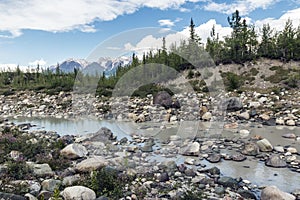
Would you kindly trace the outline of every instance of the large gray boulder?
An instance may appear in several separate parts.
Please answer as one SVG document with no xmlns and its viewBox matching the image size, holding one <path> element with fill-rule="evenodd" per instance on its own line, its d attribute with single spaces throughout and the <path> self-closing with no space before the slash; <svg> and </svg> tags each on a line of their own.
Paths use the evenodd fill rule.
<svg viewBox="0 0 300 200">
<path fill-rule="evenodd" d="M 180 105 L 178 101 L 173 102 L 172 97 L 168 92 L 164 91 L 162 91 L 158 92 L 154 97 L 153 100 L 153 104 L 156 105 L 160 105 L 167 109 L 170 108 L 180 108 Z"/>
<path fill-rule="evenodd" d="M 193 143 L 188 145 L 187 147 L 183 148 L 180 150 L 180 154 L 190 156 L 198 156 L 200 152 L 200 144 L 197 142 L 193 142 Z"/>
<path fill-rule="evenodd" d="M 104 157 L 100 156 L 93 156 L 95 157 L 88 158 L 82 161 L 75 166 L 76 170 L 82 172 L 87 172 L 95 170 L 100 169 L 108 165 L 108 162 Z"/>
<path fill-rule="evenodd" d="M 13 200 L 24 200 L 28 199 L 22 196 L 9 193 L 0 192 L 0 199 L 3 200 L 1 199 L 6 200 L 8 199 Z"/>
<path fill-rule="evenodd" d="M 231 97 L 226 99 L 221 102 L 220 107 L 223 111 L 237 111 L 242 109 L 243 107 L 243 105 L 239 98 L 235 97 Z"/>
<path fill-rule="evenodd" d="M 243 151 L 242 149 L 242 154 L 251 156 L 255 156 L 259 154 L 259 148 L 257 144 L 250 142 L 252 143 L 249 143 L 245 144 Z"/>
<path fill-rule="evenodd" d="M 272 167 L 279 168 L 283 168 L 287 166 L 287 163 L 278 155 L 272 155 L 272 157 L 271 155 L 267 161 L 266 160 L 266 165 Z"/>
<path fill-rule="evenodd" d="M 72 144 L 71 144 L 67 146 L 63 149 L 62 149 L 60 153 L 65 157 L 70 159 L 74 159 L 81 158 L 87 155 L 88 153 L 87 149 L 83 146 L 80 144 L 74 143 Z"/>
<path fill-rule="evenodd" d="M 96 199 L 96 195 L 94 191 L 86 187 L 82 186 L 71 186 L 73 187 L 69 187 L 65 188 L 62 194 L 65 200 L 92 200 Z"/>
<path fill-rule="evenodd" d="M 295 196 L 292 195 L 288 193 L 284 192 L 280 190 L 275 186 L 268 186 L 262 190 L 261 195 L 261 200 L 294 200 L 296 199 Z"/>
<path fill-rule="evenodd" d="M 33 170 L 33 174 L 37 175 L 38 176 L 42 176 L 53 175 L 54 173 L 49 165 L 50 164 L 44 163 L 46 164 L 38 164 L 31 162 L 29 162 L 25 163 Z"/>
</svg>

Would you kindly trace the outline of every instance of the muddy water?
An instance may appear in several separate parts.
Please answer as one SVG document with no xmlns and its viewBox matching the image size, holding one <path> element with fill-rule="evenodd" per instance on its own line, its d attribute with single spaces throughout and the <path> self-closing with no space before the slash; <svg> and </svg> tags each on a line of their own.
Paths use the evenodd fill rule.
<svg viewBox="0 0 300 200">
<path fill-rule="evenodd" d="M 138 124 L 126 122 L 108 121 L 100 121 L 93 119 L 70 120 L 50 118 L 18 118 L 11 120 L 17 124 L 24 123 L 30 123 L 36 126 L 31 129 L 54 131 L 61 135 L 71 134 L 78 135 L 82 135 L 88 133 L 95 132 L 102 127 L 108 127 L 119 138 L 126 137 L 130 139 L 132 134 L 154 136 L 163 142 L 168 140 L 170 135 L 179 135 L 182 137 L 193 137 L 197 134 L 197 137 L 213 138 L 216 137 L 239 138 L 241 137 L 238 131 L 240 129 L 245 129 L 250 130 L 249 138 L 255 135 L 259 135 L 269 140 L 273 146 L 279 145 L 282 146 L 291 146 L 297 148 L 298 152 L 300 152 L 300 141 L 296 141 L 291 139 L 286 139 L 282 137 L 283 134 L 288 133 L 293 133 L 300 136 L 300 127 L 268 127 L 264 126 L 262 127 L 256 124 L 248 124 L 240 125 L 239 129 L 222 130 L 223 123 L 215 124 L 193 122 L 187 123 L 183 123 L 178 126 L 172 126 L 166 125 L 164 129 L 161 129 L 162 124 L 152 124 L 148 123 L 144 124 Z M 283 191 L 291 192 L 296 189 L 300 189 L 300 173 L 293 172 L 286 168 L 274 168 L 266 167 L 263 162 L 259 162 L 248 156 L 248 159 L 242 162 L 224 161 L 214 164 L 209 163 L 205 159 L 200 162 L 210 167 L 216 166 L 221 169 L 221 173 L 224 175 L 234 177 L 241 177 L 250 181 L 254 184 L 261 186 L 268 185 L 275 185 Z M 150 160 L 160 162 L 170 159 L 156 155 L 148 159 Z M 176 158 L 170 158 L 173 160 L 175 159 L 177 163 L 183 163 L 186 157 L 178 155 Z"/>
</svg>

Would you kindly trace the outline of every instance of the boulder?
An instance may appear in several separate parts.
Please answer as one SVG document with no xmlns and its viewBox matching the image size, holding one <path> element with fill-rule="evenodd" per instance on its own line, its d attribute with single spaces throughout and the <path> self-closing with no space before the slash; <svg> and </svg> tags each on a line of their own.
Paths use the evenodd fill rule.
<svg viewBox="0 0 300 200">
<path fill-rule="evenodd" d="M 251 156 L 255 156 L 259 154 L 259 146 L 258 148 L 257 144 L 253 143 L 249 143 L 245 144 L 243 151 L 242 149 L 242 154 Z"/>
<path fill-rule="evenodd" d="M 47 163 L 43 164 L 36 164 L 32 162 L 27 162 L 27 165 L 32 169 L 34 174 L 38 176 L 42 176 L 53 175 L 54 173 L 51 168 Z"/>
<path fill-rule="evenodd" d="M 262 124 L 268 126 L 276 126 L 276 119 L 274 118 L 270 118 L 264 121 L 263 122 Z"/>
<path fill-rule="evenodd" d="M 221 161 L 221 155 L 217 154 L 211 154 L 213 155 L 209 155 L 206 159 L 210 162 L 213 163 L 217 163 Z"/>
<path fill-rule="evenodd" d="M 273 146 L 271 144 L 268 140 L 264 138 L 264 139 L 257 141 L 257 144 L 260 150 L 260 151 L 264 152 L 268 152 L 273 150 Z"/>
<path fill-rule="evenodd" d="M 24 197 L 19 195 L 8 193 L 0 192 L 0 199 L 3 200 L 1 199 L 6 200 L 25 200 L 28 199 Z"/>
<path fill-rule="evenodd" d="M 108 162 L 104 157 L 100 156 L 93 156 L 95 157 L 88 158 L 82 161 L 76 165 L 75 169 L 81 172 L 86 172 L 96 170 L 104 167 L 108 165 Z"/>
<path fill-rule="evenodd" d="M 228 98 L 221 102 L 220 107 L 223 111 L 237 111 L 242 109 L 243 107 L 243 105 L 240 99 L 236 97 L 231 97 L 229 98 Z"/>
<path fill-rule="evenodd" d="M 207 112 L 203 114 L 202 119 L 206 121 L 210 121 L 212 117 L 212 114 L 209 112 Z"/>
<path fill-rule="evenodd" d="M 96 199 L 96 195 L 94 191 L 86 187 L 82 186 L 71 186 L 73 187 L 68 187 L 63 190 L 62 195 L 63 196 L 65 200 L 92 200 Z"/>
<path fill-rule="evenodd" d="M 296 124 L 294 120 L 292 119 L 290 119 L 286 121 L 286 125 L 289 126 L 295 126 Z"/>
<path fill-rule="evenodd" d="M 158 92 L 154 97 L 153 100 L 153 104 L 156 105 L 160 105 L 167 109 L 172 108 L 180 108 L 180 105 L 178 101 L 173 102 L 172 97 L 168 92 L 164 91 L 162 91 Z"/>
<path fill-rule="evenodd" d="M 237 180 L 230 177 L 227 177 L 225 176 L 218 179 L 218 184 L 219 184 L 225 187 L 229 187 L 233 189 L 237 189 L 238 187 L 238 182 Z"/>
<path fill-rule="evenodd" d="M 287 163 L 278 155 L 273 155 L 271 156 L 270 156 L 268 160 L 267 160 L 265 164 L 268 166 L 278 168 L 283 168 L 287 166 Z"/>
<path fill-rule="evenodd" d="M 80 144 L 72 143 L 74 144 L 70 144 L 68 145 L 63 149 L 62 149 L 60 153 L 65 157 L 69 159 L 74 159 L 81 158 L 87 155 L 88 153 L 87 149 L 83 146 Z"/>
<path fill-rule="evenodd" d="M 247 120 L 250 119 L 250 115 L 249 112 L 244 112 L 242 113 L 241 113 L 238 115 L 239 119 L 243 120 Z"/>
<path fill-rule="evenodd" d="M 293 139 L 296 139 L 296 135 L 293 133 L 287 133 L 281 136 L 284 138 Z"/>
<path fill-rule="evenodd" d="M 261 200 L 294 200 L 297 198 L 291 194 L 284 192 L 280 190 L 275 186 L 268 186 L 264 188 L 261 193 Z"/>
<path fill-rule="evenodd" d="M 193 143 L 189 145 L 185 148 L 181 149 L 181 153 L 182 155 L 193 156 L 198 156 L 199 154 L 200 148 L 200 144 L 197 142 L 193 142 Z"/>
<path fill-rule="evenodd" d="M 44 190 L 48 191 L 53 192 L 57 187 L 58 189 L 61 183 L 61 181 L 59 180 L 51 179 L 47 179 L 43 181 L 41 185 L 42 185 L 43 190 Z"/>
</svg>

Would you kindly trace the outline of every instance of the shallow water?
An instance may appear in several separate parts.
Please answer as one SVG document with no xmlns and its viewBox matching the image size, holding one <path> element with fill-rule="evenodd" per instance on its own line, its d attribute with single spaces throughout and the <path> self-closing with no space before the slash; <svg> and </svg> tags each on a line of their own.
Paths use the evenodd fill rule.
<svg viewBox="0 0 300 200">
<path fill-rule="evenodd" d="M 102 127 L 107 127 L 120 139 L 125 136 L 130 139 L 132 134 L 135 134 L 148 136 L 150 135 L 155 137 L 162 141 L 166 141 L 170 135 L 178 135 L 182 137 L 193 137 L 197 134 L 197 137 L 218 137 L 239 138 L 240 136 L 237 130 L 222 130 L 222 124 L 216 124 L 189 122 L 182 123 L 178 126 L 168 126 L 164 129 L 160 128 L 161 124 L 146 123 L 144 124 L 137 124 L 128 122 L 108 121 L 101 121 L 94 119 L 85 119 L 71 120 L 51 118 L 22 118 L 11 119 L 15 124 L 26 123 L 30 123 L 36 126 L 31 129 L 34 130 L 40 130 L 55 131 L 61 135 L 73 134 L 74 135 L 81 135 L 98 131 Z M 282 190 L 287 192 L 291 192 L 296 189 L 300 189 L 300 173 L 293 172 L 286 168 L 276 168 L 266 167 L 263 162 L 257 162 L 248 157 L 248 159 L 242 162 L 226 161 L 222 160 L 221 162 L 212 164 L 203 159 L 201 163 L 211 167 L 215 166 L 220 168 L 222 174 L 227 176 L 236 177 L 236 178 L 241 177 L 250 181 L 254 184 L 261 186 L 266 185 L 275 185 Z M 238 128 L 250 130 L 249 138 L 255 135 L 259 135 L 269 140 L 273 145 L 290 146 L 296 147 L 299 153 L 300 151 L 300 142 L 295 140 L 282 138 L 282 135 L 286 133 L 293 133 L 300 136 L 300 127 L 266 127 L 268 126 L 260 127 L 254 124 L 245 124 Z M 161 162 L 170 159 L 155 155 L 149 160 L 156 160 L 157 162 Z M 183 163 L 185 158 L 186 157 L 178 155 L 176 159 L 176 163 Z"/>
</svg>

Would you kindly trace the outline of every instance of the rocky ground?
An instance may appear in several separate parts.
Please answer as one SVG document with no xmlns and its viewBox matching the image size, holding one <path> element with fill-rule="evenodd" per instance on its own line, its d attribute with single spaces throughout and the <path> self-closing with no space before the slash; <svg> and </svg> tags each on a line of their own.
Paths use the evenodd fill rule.
<svg viewBox="0 0 300 200">
<path fill-rule="evenodd" d="M 225 137 L 197 136 L 182 138 L 177 135 L 173 135 L 162 141 L 154 137 L 134 134 L 129 138 L 117 138 L 108 128 L 102 128 L 96 133 L 80 136 L 59 136 L 56 132 L 36 131 L 27 131 L 31 124 L 24 124 L 16 125 L 6 120 L 1 120 L 0 162 L 1 190 L 0 197 L 4 199 L 87 199 L 191 199 L 300 199 L 300 187 L 291 194 L 271 186 L 256 185 L 239 177 L 232 177 L 222 176 L 222 168 L 212 167 L 207 167 L 202 161 L 206 160 L 210 163 L 227 162 L 242 162 L 249 159 L 255 162 L 263 162 L 266 167 L 281 168 L 292 171 L 296 174 L 300 173 L 300 160 L 298 147 L 300 140 L 300 133 L 287 133 L 281 136 L 290 141 L 289 145 L 272 144 L 268 139 L 260 135 L 249 135 L 250 130 L 237 128 L 242 124 L 249 122 L 263 124 L 268 126 L 285 125 L 292 127 L 300 126 L 300 116 L 299 107 L 300 91 L 281 91 L 277 93 L 260 94 L 256 92 L 248 92 L 237 95 L 230 93 L 225 95 L 238 97 L 224 98 L 219 102 L 215 99 L 207 97 L 207 94 L 182 94 L 176 95 L 172 98 L 165 94 L 161 94 L 159 101 L 160 106 L 153 104 L 158 97 L 149 96 L 144 99 L 135 98 L 129 99 L 123 98 L 107 99 L 101 98 L 96 102 L 90 102 L 92 96 L 79 96 L 81 105 L 72 105 L 72 94 L 62 92 L 58 95 L 48 95 L 41 93 L 22 92 L 11 96 L 1 97 L 1 118 L 20 116 L 33 116 L 42 117 L 53 116 L 61 118 L 81 117 L 86 114 L 102 119 L 130 120 L 139 123 L 151 121 L 163 124 L 160 128 L 164 129 L 181 121 L 189 121 L 224 122 L 223 129 L 228 130 L 238 130 L 239 137 L 229 138 Z"/>
</svg>

